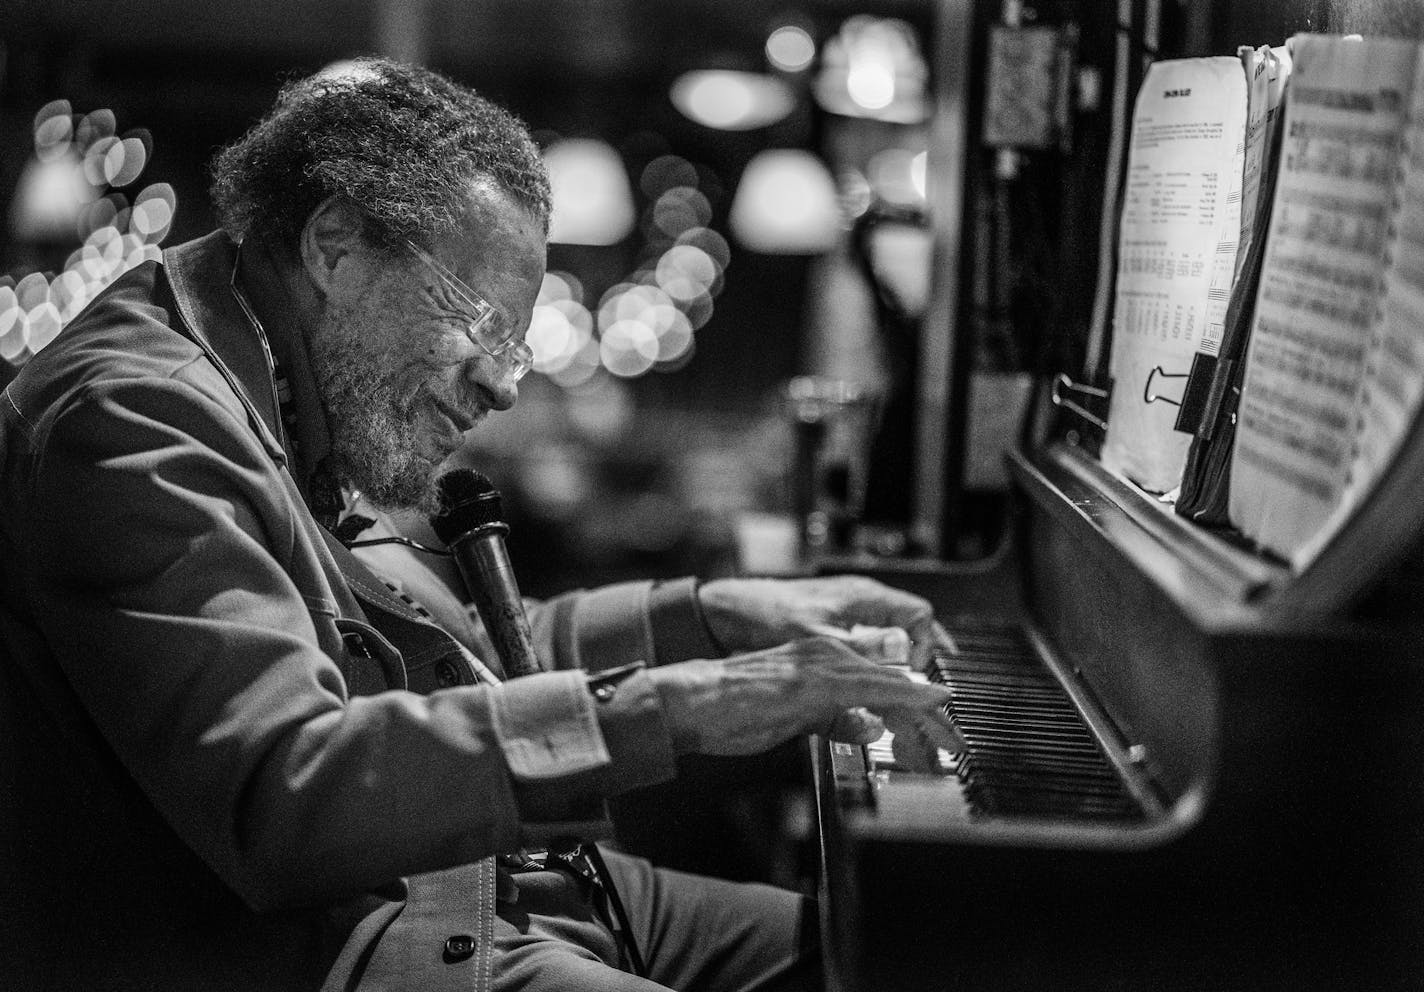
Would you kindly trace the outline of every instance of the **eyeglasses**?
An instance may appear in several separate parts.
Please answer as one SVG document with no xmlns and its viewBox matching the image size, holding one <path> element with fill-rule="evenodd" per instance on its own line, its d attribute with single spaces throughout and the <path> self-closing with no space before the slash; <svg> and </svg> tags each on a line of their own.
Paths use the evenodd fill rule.
<svg viewBox="0 0 1424 992">
<path fill-rule="evenodd" d="M 470 319 L 465 331 L 467 337 L 480 348 L 497 361 L 511 381 L 517 382 L 529 372 L 533 364 L 533 351 L 526 342 L 516 337 L 500 309 L 473 290 L 432 256 L 408 239 L 405 243 L 408 250 L 440 278 L 449 292 L 468 308 Z"/>
</svg>

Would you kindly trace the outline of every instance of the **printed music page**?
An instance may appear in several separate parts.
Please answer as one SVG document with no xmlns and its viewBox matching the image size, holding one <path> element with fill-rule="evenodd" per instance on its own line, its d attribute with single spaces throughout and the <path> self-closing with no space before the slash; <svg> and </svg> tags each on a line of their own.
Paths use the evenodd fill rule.
<svg viewBox="0 0 1424 992">
<path fill-rule="evenodd" d="M 1270 122 L 1279 109 L 1290 70 L 1290 58 L 1284 47 L 1274 48 L 1264 45 L 1257 48 L 1243 47 L 1238 50 L 1248 81 L 1248 115 L 1246 132 L 1239 230 L 1235 275 L 1239 275 L 1241 267 L 1256 236 L 1265 232 L 1256 232 L 1257 207 L 1264 169 L 1270 166 L 1265 155 Z"/>
<path fill-rule="evenodd" d="M 1400 145 L 1400 165 L 1391 202 L 1393 211 L 1385 253 L 1384 296 L 1376 311 L 1365 358 L 1351 458 L 1340 502 L 1320 533 L 1297 553 L 1297 566 L 1308 564 L 1370 494 L 1389 463 L 1397 456 L 1419 415 L 1424 387 L 1424 54 L 1416 54 L 1411 100 Z M 1420 494 L 1412 488 L 1405 498 L 1417 500 Z"/>
<path fill-rule="evenodd" d="M 1195 352 L 1217 353 L 1237 256 L 1247 115 L 1247 78 L 1241 59 L 1225 57 L 1160 61 L 1149 68 L 1135 106 L 1119 238 L 1119 253 L 1109 370 L 1114 382 L 1102 459 L 1103 465 L 1153 492 L 1166 492 L 1179 485 L 1192 437 L 1174 429 L 1179 399 Z"/>
<path fill-rule="evenodd" d="M 1398 440 L 1401 411 L 1417 405 L 1417 380 L 1412 400 L 1397 378 L 1384 337 L 1371 349 L 1371 335 L 1381 326 L 1386 278 L 1400 287 L 1390 326 L 1405 324 L 1419 288 L 1419 232 L 1414 232 L 1401 275 L 1388 273 L 1403 136 L 1416 72 L 1417 44 L 1398 40 L 1300 36 L 1292 41 L 1294 64 L 1286 105 L 1285 134 L 1265 256 L 1247 356 L 1231 470 L 1230 517 L 1247 537 L 1303 567 L 1337 525 L 1358 454 L 1363 449 L 1362 472 L 1384 455 L 1386 436 Z M 1375 371 L 1367 384 L 1366 363 L 1375 354 Z M 1361 407 L 1366 389 L 1373 401 Z"/>
</svg>

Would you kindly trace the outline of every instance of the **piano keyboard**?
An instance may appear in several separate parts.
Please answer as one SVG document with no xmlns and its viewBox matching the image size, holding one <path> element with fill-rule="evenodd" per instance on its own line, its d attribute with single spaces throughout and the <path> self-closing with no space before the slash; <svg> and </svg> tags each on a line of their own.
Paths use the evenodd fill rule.
<svg viewBox="0 0 1424 992">
<path fill-rule="evenodd" d="M 946 709 L 967 744 L 961 753 L 941 753 L 941 765 L 960 782 L 969 816 L 1134 820 L 1142 818 L 1142 810 L 1123 784 L 1061 685 L 1039 659 L 1020 629 L 1008 627 L 950 629 L 948 643 L 936 652 L 925 678 L 948 687 L 953 698 Z M 907 773 L 893 760 L 891 734 L 867 748 L 867 763 L 873 785 Z"/>
</svg>

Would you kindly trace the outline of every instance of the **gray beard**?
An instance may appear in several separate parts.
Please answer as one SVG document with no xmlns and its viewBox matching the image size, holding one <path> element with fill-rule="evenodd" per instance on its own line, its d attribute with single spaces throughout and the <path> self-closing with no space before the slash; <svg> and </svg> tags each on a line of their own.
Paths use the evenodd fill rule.
<svg viewBox="0 0 1424 992">
<path fill-rule="evenodd" d="M 434 477 L 435 465 L 418 450 L 416 412 L 400 402 L 388 373 L 377 367 L 353 336 L 343 333 L 334 326 L 338 319 L 319 329 L 310 340 L 310 356 L 317 387 L 326 411 L 331 439 L 328 467 L 342 483 L 362 493 L 375 506 L 385 511 L 415 510 L 429 516 L 440 508 Z"/>
</svg>

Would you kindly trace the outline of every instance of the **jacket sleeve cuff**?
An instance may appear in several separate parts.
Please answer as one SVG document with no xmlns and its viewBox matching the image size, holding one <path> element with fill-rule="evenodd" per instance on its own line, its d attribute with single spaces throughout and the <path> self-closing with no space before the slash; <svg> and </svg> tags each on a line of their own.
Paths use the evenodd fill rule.
<svg viewBox="0 0 1424 992">
<path fill-rule="evenodd" d="M 615 584 L 580 593 L 572 602 L 567 621 L 571 628 L 569 637 L 577 666 L 592 672 L 641 661 L 646 662 L 654 657 L 653 631 L 648 618 L 649 582 L 640 581 Z"/>
<path fill-rule="evenodd" d="M 606 760 L 598 764 L 572 761 L 564 773 L 538 777 L 522 776 L 513 766 L 514 791 L 526 837 L 555 836 L 582 831 L 581 824 L 599 815 L 594 809 L 602 799 L 673 778 L 676 773 L 675 753 L 656 687 L 646 672 L 638 671 L 619 681 L 616 690 L 597 702 L 589 691 L 583 673 L 557 673 L 557 677 L 574 679 L 594 721 Z M 546 675 L 516 680 L 511 687 L 550 676 Z"/>
<path fill-rule="evenodd" d="M 516 780 L 541 780 L 574 774 L 607 765 L 610 757 L 583 675 L 576 672 L 544 673 L 492 686 L 492 714 L 495 732 L 510 771 Z"/>
<path fill-rule="evenodd" d="M 725 652 L 712 635 L 705 621 L 697 594 L 698 580 L 694 578 L 682 578 L 654 583 L 649 591 L 647 604 L 649 623 L 655 648 L 654 656 L 657 664 L 667 664 L 696 658 L 707 659 L 723 657 Z"/>
<path fill-rule="evenodd" d="M 707 628 L 699 603 L 695 577 L 655 582 L 626 582 L 578 593 L 552 605 L 549 634 L 559 656 L 558 667 L 567 667 L 563 659 L 571 654 L 573 665 L 592 672 L 640 661 L 658 665 L 698 658 L 719 658 L 725 654 Z"/>
</svg>

